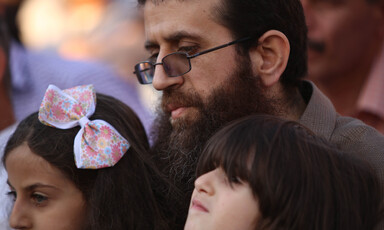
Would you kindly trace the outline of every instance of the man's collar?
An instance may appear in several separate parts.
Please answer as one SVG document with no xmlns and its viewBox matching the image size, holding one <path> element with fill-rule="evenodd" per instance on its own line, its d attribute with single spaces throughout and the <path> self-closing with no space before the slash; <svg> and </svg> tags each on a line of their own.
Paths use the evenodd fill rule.
<svg viewBox="0 0 384 230">
<path fill-rule="evenodd" d="M 337 113 L 332 103 L 312 82 L 306 80 L 302 82 L 302 86 L 300 90 L 305 101 L 308 102 L 306 108 L 299 121 L 302 124 L 319 135 L 329 140 L 336 125 Z"/>
</svg>

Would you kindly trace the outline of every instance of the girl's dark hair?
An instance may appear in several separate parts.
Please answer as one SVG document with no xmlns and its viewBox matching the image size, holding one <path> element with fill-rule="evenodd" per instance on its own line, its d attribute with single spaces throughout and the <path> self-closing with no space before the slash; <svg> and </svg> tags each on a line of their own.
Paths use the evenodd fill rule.
<svg viewBox="0 0 384 230">
<path fill-rule="evenodd" d="M 91 116 L 89 120 L 102 119 L 109 123 L 130 143 L 130 147 L 123 157 L 115 166 L 96 170 L 86 169 L 78 169 L 75 165 L 73 150 L 74 139 L 80 127 L 63 130 L 43 125 L 38 119 L 38 113 L 33 113 L 21 122 L 7 143 L 3 159 L 3 164 L 13 149 L 23 144 L 27 144 L 31 151 L 62 171 L 82 192 L 87 203 L 88 216 L 86 222 L 86 229 L 98 230 L 157 229 L 171 229 L 165 215 L 171 211 L 166 209 L 167 199 L 167 193 L 171 187 L 156 167 L 149 154 L 149 145 L 145 131 L 137 115 L 126 105 L 113 97 L 97 94 L 97 104 L 95 113 Z"/>
<path fill-rule="evenodd" d="M 239 182 L 230 178 L 238 178 L 249 183 L 255 197 L 259 202 L 262 217 L 257 230 L 295 229 L 328 230 L 368 230 L 373 228 L 379 217 L 380 191 L 379 182 L 377 176 L 369 165 L 364 161 L 339 151 L 321 138 L 314 135 L 307 129 L 295 122 L 265 115 L 253 115 L 231 123 L 222 129 L 209 140 L 202 154 L 197 167 L 197 177 L 218 167 L 222 167 L 231 183 Z"/>
</svg>

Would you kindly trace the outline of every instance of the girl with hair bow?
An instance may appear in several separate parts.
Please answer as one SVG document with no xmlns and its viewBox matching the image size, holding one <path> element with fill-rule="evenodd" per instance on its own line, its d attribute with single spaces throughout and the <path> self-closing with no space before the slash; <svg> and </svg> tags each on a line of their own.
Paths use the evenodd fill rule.
<svg viewBox="0 0 384 230">
<path fill-rule="evenodd" d="M 167 206 L 169 194 L 176 198 L 173 188 L 157 169 L 148 152 L 149 145 L 145 130 L 137 115 L 126 105 L 112 97 L 96 93 L 92 85 L 80 86 L 65 90 L 61 90 L 51 84 L 46 92 L 38 113 L 33 113 L 21 122 L 9 140 L 4 151 L 3 162 L 8 173 L 9 194 L 15 199 L 9 221 L 11 227 L 15 229 L 62 230 L 66 229 L 75 230 L 91 229 L 95 230 L 160 229 L 172 229 L 172 211 Z"/>
</svg>

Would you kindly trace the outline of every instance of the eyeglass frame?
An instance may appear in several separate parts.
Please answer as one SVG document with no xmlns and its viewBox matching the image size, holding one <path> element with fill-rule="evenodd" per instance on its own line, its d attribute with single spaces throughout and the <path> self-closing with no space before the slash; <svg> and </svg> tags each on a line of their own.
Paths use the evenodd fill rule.
<svg viewBox="0 0 384 230">
<path fill-rule="evenodd" d="M 152 76 L 152 81 L 150 82 L 144 82 L 142 78 L 140 73 L 145 71 L 149 69 L 145 69 L 142 71 L 138 72 L 138 66 L 141 64 L 146 63 L 150 64 L 153 68 L 153 70 L 155 70 L 155 66 L 158 65 L 163 65 L 164 63 L 164 59 L 171 55 L 180 54 L 184 54 L 188 62 L 189 66 L 188 70 L 181 74 L 175 76 L 171 76 L 165 71 L 168 77 L 178 77 L 183 75 L 191 71 L 192 67 L 190 60 L 191 59 L 201 55 L 215 51 L 229 46 L 232 45 L 247 41 L 252 39 L 254 37 L 248 36 L 246 37 L 240 38 L 222 45 L 221 45 L 208 49 L 202 51 L 192 55 L 190 55 L 186 52 L 181 52 L 179 51 L 168 54 L 161 59 L 161 62 L 154 63 L 150 61 L 146 61 L 140 62 L 139 63 L 135 65 L 135 71 L 133 72 L 136 76 L 141 84 L 151 84 L 154 76 Z"/>
</svg>

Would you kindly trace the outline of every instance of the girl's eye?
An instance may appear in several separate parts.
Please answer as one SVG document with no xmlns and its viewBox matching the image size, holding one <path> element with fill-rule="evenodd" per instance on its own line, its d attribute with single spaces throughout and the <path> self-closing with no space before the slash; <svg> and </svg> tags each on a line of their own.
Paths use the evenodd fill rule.
<svg viewBox="0 0 384 230">
<path fill-rule="evenodd" d="M 231 183 L 235 183 L 236 184 L 241 183 L 241 179 L 239 177 L 233 176 L 234 177 L 229 178 L 229 180 Z"/>
<path fill-rule="evenodd" d="M 32 201 L 33 201 L 35 205 L 40 206 L 44 205 L 44 204 L 48 199 L 47 197 L 38 193 L 34 193 L 31 195 Z"/>
<path fill-rule="evenodd" d="M 6 193 L 8 194 L 7 195 L 11 197 L 13 200 L 14 201 L 16 201 L 17 195 L 15 191 L 10 191 Z"/>
</svg>

